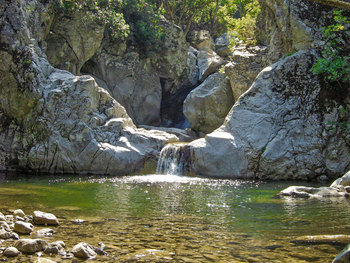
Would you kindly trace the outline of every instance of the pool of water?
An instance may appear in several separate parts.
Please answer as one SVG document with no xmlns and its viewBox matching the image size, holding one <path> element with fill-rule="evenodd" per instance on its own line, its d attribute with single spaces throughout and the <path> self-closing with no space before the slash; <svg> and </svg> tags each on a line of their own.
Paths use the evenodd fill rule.
<svg viewBox="0 0 350 263">
<path fill-rule="evenodd" d="M 350 234 L 350 203 L 344 199 L 330 200 L 277 198 L 277 192 L 296 182 L 261 182 L 234 180 L 221 180 L 165 175 L 148 175 L 142 176 L 116 177 L 17 177 L 13 180 L 8 177 L 0 177 L 0 210 L 5 214 L 7 210 L 20 208 L 30 215 L 35 209 L 55 213 L 61 221 L 53 240 L 64 240 L 69 248 L 82 241 L 95 245 L 101 242 L 105 244 L 108 256 L 100 257 L 95 261 L 134 262 L 331 262 L 343 246 L 327 244 L 297 244 L 292 241 L 301 236 L 310 235 Z M 73 220 L 80 218 L 86 221 L 80 225 L 74 224 Z"/>
</svg>

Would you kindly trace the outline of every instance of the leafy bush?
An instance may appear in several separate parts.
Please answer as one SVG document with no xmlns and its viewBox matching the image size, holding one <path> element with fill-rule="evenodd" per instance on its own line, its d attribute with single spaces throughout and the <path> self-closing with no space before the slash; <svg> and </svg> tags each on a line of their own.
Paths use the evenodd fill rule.
<svg viewBox="0 0 350 263">
<path fill-rule="evenodd" d="M 325 40 L 324 48 L 321 53 L 321 55 L 313 66 L 311 70 L 314 74 L 321 74 L 327 79 L 331 81 L 336 81 L 341 87 L 341 82 L 344 82 L 350 80 L 350 57 L 343 53 L 347 47 L 348 43 L 344 43 L 343 37 L 342 36 L 345 26 L 349 22 L 346 17 L 343 16 L 341 10 L 337 10 L 339 11 L 334 11 L 334 20 L 335 24 L 330 25 L 321 29 L 323 33 Z"/>
</svg>

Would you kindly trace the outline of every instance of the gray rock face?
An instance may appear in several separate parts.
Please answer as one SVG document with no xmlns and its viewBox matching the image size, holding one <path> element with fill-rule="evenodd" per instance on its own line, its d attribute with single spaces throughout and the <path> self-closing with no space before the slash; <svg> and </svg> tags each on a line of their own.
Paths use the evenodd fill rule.
<svg viewBox="0 0 350 263">
<path fill-rule="evenodd" d="M 197 60 L 198 50 L 197 50 L 192 47 L 190 47 L 188 51 L 187 66 L 187 77 L 190 84 L 190 85 L 194 86 L 198 84 L 199 80 L 199 69 L 197 64 Z"/>
<path fill-rule="evenodd" d="M 51 213 L 47 213 L 39 211 L 34 211 L 33 214 L 33 220 L 35 224 L 40 225 L 51 225 L 55 226 L 59 225 L 59 222 L 55 215 Z"/>
<path fill-rule="evenodd" d="M 46 241 L 39 239 L 19 239 L 21 240 L 17 240 L 14 245 L 17 249 L 23 253 L 28 254 L 33 254 L 36 252 L 43 251 L 48 245 L 47 241 Z"/>
<path fill-rule="evenodd" d="M 97 255 L 98 254 L 94 251 L 92 246 L 86 243 L 83 243 L 83 242 L 74 246 L 72 250 L 71 251 L 74 255 L 76 257 L 84 259 L 94 259 Z"/>
<path fill-rule="evenodd" d="M 349 147 L 345 140 L 348 134 L 338 127 L 329 126 L 329 121 L 335 121 L 340 118 L 341 106 L 333 101 L 321 100 L 325 97 L 321 94 L 328 91 L 322 89 L 317 77 L 308 71 L 315 61 L 315 53 L 308 51 L 301 51 L 291 56 L 284 58 L 270 67 L 264 69 L 259 75 L 249 90 L 235 104 L 228 115 L 223 126 L 204 138 L 191 143 L 187 146 L 191 153 L 192 169 L 197 174 L 226 177 L 284 179 L 313 179 L 323 174 L 334 175 L 340 174 L 349 169 L 350 162 Z M 349 103 L 349 98 L 344 99 Z M 328 105 L 325 109 L 322 105 Z"/>
<path fill-rule="evenodd" d="M 204 81 L 208 76 L 216 71 L 222 64 L 224 62 L 222 58 L 219 56 L 212 50 L 208 48 L 207 48 L 200 50 L 197 58 L 198 60 L 199 75 L 199 79 L 200 81 Z"/>
<path fill-rule="evenodd" d="M 5 255 L 7 257 L 15 257 L 19 255 L 20 253 L 17 248 L 13 247 L 9 247 L 5 249 L 3 253 L 3 255 Z"/>
<path fill-rule="evenodd" d="M 222 57 L 226 57 L 230 55 L 231 55 L 230 42 L 233 36 L 228 33 L 225 33 L 219 37 L 215 40 L 215 49 L 216 53 Z"/>
<path fill-rule="evenodd" d="M 208 133 L 222 125 L 225 118 L 234 103 L 234 101 L 231 88 L 230 89 L 229 81 L 224 74 L 216 73 L 211 75 L 198 87 L 191 91 L 184 102 L 183 110 L 185 115 L 191 124 L 191 128 L 197 131 Z"/>
<path fill-rule="evenodd" d="M 277 0 L 265 1 L 260 0 L 261 8 L 260 20 L 258 24 L 258 37 L 261 43 L 269 47 L 268 54 L 269 62 L 271 63 L 275 62 L 284 55 L 295 52 L 297 50 L 306 49 L 312 46 L 322 45 L 321 41 L 322 35 L 320 32 L 320 28 L 326 24 L 327 16 L 327 12 L 331 13 L 331 8 L 317 3 L 314 1 Z"/>
<path fill-rule="evenodd" d="M 16 221 L 14 225 L 14 231 L 20 234 L 30 234 L 33 230 L 33 225 L 30 223 L 28 223 L 20 221 Z"/>
<path fill-rule="evenodd" d="M 46 52 L 48 59 L 53 66 L 57 68 L 69 71 L 79 76 L 81 67 L 93 56 L 101 44 L 103 38 L 104 28 L 95 21 L 86 17 L 86 13 L 81 11 L 72 13 L 71 16 L 63 15 L 55 18 L 51 27 L 50 32 L 46 40 L 47 44 Z"/>
<path fill-rule="evenodd" d="M 254 47 L 248 50 L 244 46 L 240 49 L 236 48 L 233 53 L 231 58 L 231 62 L 225 65 L 225 74 L 229 77 L 234 99 L 237 100 L 242 94 L 248 90 L 253 83 L 255 79 L 264 67 L 263 66 L 263 56 L 266 49 L 265 47 Z"/>
<path fill-rule="evenodd" d="M 206 48 L 213 49 L 214 45 L 214 42 L 211 36 L 209 31 L 205 30 L 192 30 L 188 35 L 188 40 L 191 44 L 193 46 L 198 50 Z"/>
<path fill-rule="evenodd" d="M 128 113 L 135 122 L 137 124 L 158 125 L 160 121 L 160 106 L 162 94 L 162 90 L 159 76 L 150 66 L 141 61 L 140 61 L 138 53 L 134 52 L 127 53 L 123 56 L 114 56 L 107 53 L 103 50 L 100 50 L 92 59 L 94 67 L 84 68 L 84 69 L 95 76 L 104 81 L 112 97 L 117 99 L 117 101 L 123 105 Z"/>
</svg>

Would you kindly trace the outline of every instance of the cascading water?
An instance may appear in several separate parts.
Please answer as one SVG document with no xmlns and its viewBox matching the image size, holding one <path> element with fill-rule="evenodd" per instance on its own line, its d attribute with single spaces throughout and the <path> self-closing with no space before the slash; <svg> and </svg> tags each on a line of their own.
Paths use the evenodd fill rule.
<svg viewBox="0 0 350 263">
<path fill-rule="evenodd" d="M 158 161 L 156 173 L 158 174 L 173 175 L 183 175 L 184 171 L 184 164 L 185 160 L 183 148 L 184 144 L 176 143 L 178 144 L 167 144 L 161 151 L 160 156 Z"/>
</svg>

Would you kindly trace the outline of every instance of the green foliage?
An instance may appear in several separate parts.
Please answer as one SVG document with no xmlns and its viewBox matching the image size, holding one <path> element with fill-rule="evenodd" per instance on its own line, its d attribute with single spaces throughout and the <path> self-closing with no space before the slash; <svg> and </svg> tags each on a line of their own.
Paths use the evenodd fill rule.
<svg viewBox="0 0 350 263">
<path fill-rule="evenodd" d="M 323 76 L 326 81 L 337 83 L 338 88 L 343 90 L 348 88 L 350 77 L 350 59 L 348 55 L 348 44 L 344 40 L 344 34 L 345 25 L 349 23 L 348 19 L 342 15 L 342 10 L 334 11 L 334 22 L 335 23 L 321 29 L 324 36 L 325 42 L 323 50 L 321 51 L 321 55 L 311 69 L 314 74 Z M 346 130 L 350 129 L 350 123 L 341 120 L 347 120 L 350 108 L 348 104 L 345 108 L 341 107 L 339 110 L 339 121 L 336 123 L 329 123 L 334 127 L 339 127 Z"/>
<path fill-rule="evenodd" d="M 334 22 L 336 23 L 322 28 L 322 31 L 325 39 L 325 43 L 324 48 L 321 53 L 321 55 L 311 69 L 314 74 L 321 74 L 327 79 L 331 81 L 335 81 L 339 83 L 344 82 L 350 80 L 350 59 L 348 55 L 344 55 L 344 49 L 347 48 L 346 43 L 343 43 L 342 32 L 343 34 L 344 26 L 349 22 L 346 17 L 343 16 L 341 10 L 337 10 L 339 11 L 334 11 Z"/>
<path fill-rule="evenodd" d="M 120 12 L 120 1 L 116 0 L 59 0 L 57 6 L 57 12 L 63 12 L 63 14 L 68 16 L 75 12 L 81 11 L 84 12 L 84 19 L 87 21 L 92 21 L 106 26 L 106 29 L 112 39 L 123 39 L 127 38 L 130 32 L 129 26 L 125 21 L 123 13 Z"/>
</svg>

